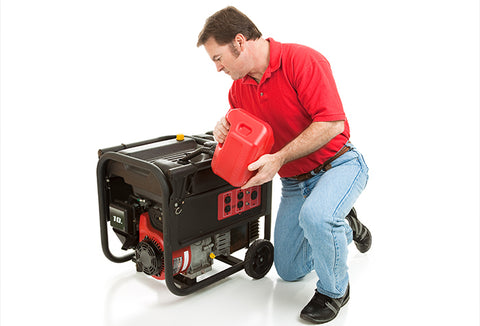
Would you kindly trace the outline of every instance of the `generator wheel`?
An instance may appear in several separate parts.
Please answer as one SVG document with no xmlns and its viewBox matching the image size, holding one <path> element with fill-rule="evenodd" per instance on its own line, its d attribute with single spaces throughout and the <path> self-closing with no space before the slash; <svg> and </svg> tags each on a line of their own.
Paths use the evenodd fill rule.
<svg viewBox="0 0 480 326">
<path fill-rule="evenodd" d="M 247 274 L 251 277 L 255 279 L 260 279 L 264 277 L 269 271 L 273 263 L 274 257 L 274 248 L 271 242 L 265 239 L 257 239 L 251 244 L 246 253 L 245 258 L 245 270 Z"/>
</svg>

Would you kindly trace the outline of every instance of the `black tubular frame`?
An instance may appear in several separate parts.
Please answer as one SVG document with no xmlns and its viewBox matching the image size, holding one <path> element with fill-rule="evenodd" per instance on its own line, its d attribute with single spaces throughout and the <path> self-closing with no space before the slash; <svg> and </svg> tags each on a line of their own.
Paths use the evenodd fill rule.
<svg viewBox="0 0 480 326">
<path fill-rule="evenodd" d="M 174 217 L 174 206 L 171 197 L 172 191 L 169 186 L 165 175 L 159 167 L 152 163 L 127 155 L 117 152 L 123 149 L 169 139 L 176 136 L 168 136 L 129 145 L 123 145 L 99 151 L 99 160 L 97 166 L 97 179 L 99 206 L 100 221 L 101 241 L 103 252 L 108 259 L 116 263 L 122 263 L 133 259 L 135 254 L 131 253 L 123 256 L 117 256 L 112 253 L 109 246 L 108 232 L 109 200 L 107 195 L 106 174 L 107 163 L 112 160 L 118 162 L 138 167 L 150 171 L 159 182 L 162 190 L 162 207 L 166 207 L 163 212 L 164 262 L 172 262 L 171 227 L 169 223 L 170 219 Z M 216 259 L 231 266 L 210 276 L 200 281 L 193 281 L 193 284 L 184 284 L 180 288 L 175 282 L 172 263 L 165 263 L 165 281 L 168 288 L 174 295 L 184 296 L 212 284 L 233 274 L 243 269 L 245 265 L 244 261 L 232 256 L 217 256 Z M 267 196 L 266 211 L 264 215 L 264 238 L 270 240 L 271 230 L 271 205 L 272 183 L 265 184 Z M 178 278 L 176 282 L 180 285 Z"/>
</svg>

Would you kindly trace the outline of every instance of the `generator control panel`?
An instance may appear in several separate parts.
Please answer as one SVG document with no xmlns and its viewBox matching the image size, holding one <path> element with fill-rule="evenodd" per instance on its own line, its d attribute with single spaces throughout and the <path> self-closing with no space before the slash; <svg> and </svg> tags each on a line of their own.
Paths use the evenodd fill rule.
<svg viewBox="0 0 480 326">
<path fill-rule="evenodd" d="M 232 216 L 256 207 L 260 205 L 261 201 L 261 186 L 255 186 L 250 188 L 244 189 L 237 188 L 220 194 L 218 196 L 218 220 L 222 220 Z"/>
</svg>

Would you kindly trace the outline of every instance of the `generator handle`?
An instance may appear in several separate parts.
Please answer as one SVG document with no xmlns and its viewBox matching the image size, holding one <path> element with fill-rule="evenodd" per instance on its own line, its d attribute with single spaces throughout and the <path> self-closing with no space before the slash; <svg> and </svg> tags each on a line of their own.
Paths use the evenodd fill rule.
<svg viewBox="0 0 480 326">
<path fill-rule="evenodd" d="M 166 182 L 166 178 L 163 172 L 158 167 L 151 163 L 117 152 L 104 152 L 100 158 L 97 165 L 97 181 L 99 205 L 101 240 L 102 249 L 105 256 L 114 263 L 122 263 L 131 260 L 135 255 L 133 252 L 123 256 L 117 256 L 112 253 L 109 246 L 108 227 L 108 223 L 107 219 L 108 213 L 108 198 L 106 198 L 106 184 L 105 186 L 106 178 L 105 172 L 106 164 L 109 160 L 114 160 L 121 163 L 128 164 L 143 168 L 152 172 L 160 183 L 160 185 L 164 194 L 162 197 L 164 201 L 162 204 L 165 208 L 168 205 L 167 198 L 169 198 L 169 188 Z"/>
<path fill-rule="evenodd" d="M 118 152 L 118 151 L 130 148 L 149 144 L 176 138 L 176 135 L 169 135 L 167 136 L 159 137 L 143 141 L 127 144 L 123 144 L 103 149 L 99 149 L 98 152 L 98 157 L 100 158 L 105 154 L 109 152 Z"/>
</svg>

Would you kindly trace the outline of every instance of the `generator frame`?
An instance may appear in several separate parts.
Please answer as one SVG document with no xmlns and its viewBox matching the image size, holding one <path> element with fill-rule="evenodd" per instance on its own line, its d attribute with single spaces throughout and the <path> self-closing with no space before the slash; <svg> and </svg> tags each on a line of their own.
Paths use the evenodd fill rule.
<svg viewBox="0 0 480 326">
<path fill-rule="evenodd" d="M 129 149 L 153 144 L 174 139 L 177 136 L 166 136 L 140 142 L 99 150 L 99 160 L 97 166 L 97 180 L 99 207 L 101 242 L 104 255 L 112 262 L 121 263 L 133 260 L 135 256 L 134 252 L 121 256 L 117 256 L 110 250 L 109 241 L 109 209 L 110 201 L 108 193 L 108 186 L 109 176 L 107 170 L 108 165 L 112 162 L 118 163 L 132 171 L 138 171 L 158 183 L 161 192 L 160 196 L 163 209 L 163 230 L 164 262 L 172 262 L 172 253 L 177 249 L 180 242 L 184 245 L 189 245 L 199 240 L 203 237 L 230 230 L 243 224 L 258 220 L 263 216 L 264 222 L 263 234 L 265 240 L 270 240 L 271 232 L 271 206 L 272 182 L 267 183 L 261 186 L 262 196 L 262 204 L 260 210 L 253 214 L 246 213 L 240 218 L 230 220 L 214 231 L 201 234 L 194 238 L 188 240 L 179 238 L 177 230 L 180 226 L 176 220 L 182 204 L 182 200 L 171 181 L 164 171 L 154 162 L 123 153 Z M 213 258 L 226 264 L 227 268 L 216 272 L 199 281 L 190 279 L 180 274 L 174 275 L 172 263 L 164 263 L 165 281 L 167 287 L 173 294 L 181 296 L 186 295 L 210 285 L 246 268 L 246 259 L 242 260 L 231 255 L 220 255 Z M 225 182 L 226 183 L 215 190 L 218 192 L 225 192 L 236 188 Z M 207 159 L 203 164 L 210 164 Z M 272 247 L 272 261 L 273 259 L 273 245 Z"/>
</svg>

